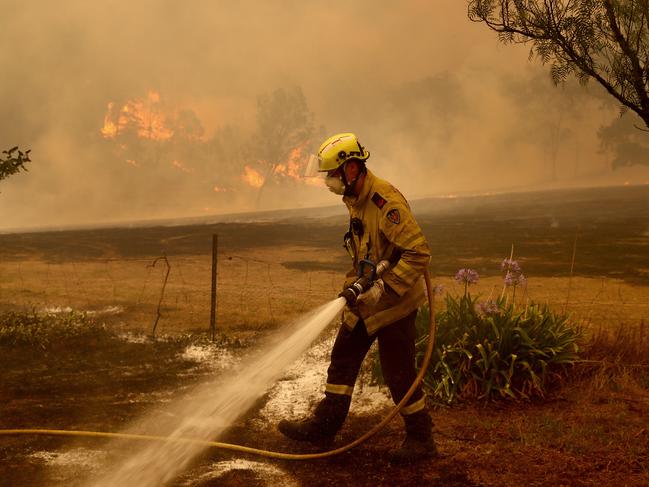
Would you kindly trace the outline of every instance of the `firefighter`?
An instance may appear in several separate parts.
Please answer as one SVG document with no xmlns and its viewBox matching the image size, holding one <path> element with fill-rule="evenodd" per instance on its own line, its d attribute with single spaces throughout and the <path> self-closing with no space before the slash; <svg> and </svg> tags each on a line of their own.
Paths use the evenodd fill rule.
<svg viewBox="0 0 649 487">
<path fill-rule="evenodd" d="M 391 265 L 374 285 L 343 311 L 342 322 L 332 350 L 324 396 L 309 418 L 299 421 L 282 420 L 278 425 L 280 432 L 291 439 L 324 445 L 329 444 L 342 425 L 348 413 L 352 394 L 361 364 L 374 340 L 378 339 L 379 353 L 383 375 L 395 404 L 401 401 L 416 377 L 415 358 L 415 320 L 418 308 L 426 299 L 424 271 L 430 260 L 429 246 L 403 195 L 389 183 L 377 177 L 365 167 L 369 154 L 352 132 L 332 136 L 321 145 L 317 155 L 318 171 L 326 174 L 325 182 L 331 191 L 341 196 L 350 213 L 349 231 L 345 234 L 344 244 L 352 259 L 352 267 L 347 274 L 343 290 L 348 288 L 358 277 L 359 262 L 365 258 L 375 262 L 388 259 Z M 390 452 L 390 460 L 394 463 L 403 463 L 436 456 L 437 452 L 432 436 L 432 420 L 427 410 L 423 392 L 420 386 L 400 411 L 405 423 L 406 437 L 401 447 Z"/>
</svg>

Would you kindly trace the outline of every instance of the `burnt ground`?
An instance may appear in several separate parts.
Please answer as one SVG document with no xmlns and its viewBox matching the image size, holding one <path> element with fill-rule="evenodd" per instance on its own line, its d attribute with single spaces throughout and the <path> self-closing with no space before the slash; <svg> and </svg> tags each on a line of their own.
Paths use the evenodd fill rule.
<svg viewBox="0 0 649 487">
<path fill-rule="evenodd" d="M 2 347 L 0 362 L 2 385 L 0 392 L 2 411 L 0 422 L 3 428 L 27 428 L 36 426 L 50 428 L 104 430 L 108 427 L 119 429 L 148 407 L 155 404 L 155 394 L 173 391 L 179 384 L 178 376 L 188 371 L 194 363 L 178 360 L 176 356 L 181 349 L 181 341 L 160 342 L 153 344 L 128 343 L 122 340 L 110 339 L 95 343 L 85 340 L 81 343 L 48 347 L 44 350 L 39 347 Z M 57 448 L 69 443 L 69 439 L 49 437 L 8 437 L 2 439 L 1 457 L 2 473 L 0 483 L 4 485 L 47 485 L 46 471 L 35 464 L 24 460 L 28 452 Z"/>
<path fill-rule="evenodd" d="M 440 458 L 408 466 L 392 466 L 385 461 L 386 452 L 402 440 L 402 429 L 397 419 L 370 441 L 343 455 L 311 463 L 250 459 L 278 467 L 302 485 L 445 485 L 449 486 L 588 485 L 649 485 L 649 380 L 645 374 L 619 367 L 605 370 L 595 367 L 579 371 L 578 376 L 543 400 L 532 402 L 476 404 L 433 408 Z M 526 273 L 542 276 L 567 276 L 575 237 L 578 249 L 575 276 L 619 278 L 644 289 L 649 283 L 649 186 L 630 187 L 422 201 L 413 205 L 434 252 L 434 273 L 452 275 L 459 266 L 470 265 L 488 275 L 514 242 L 517 256 L 525 256 Z M 0 347 L 0 428 L 43 428 L 118 431 L 152 407 L 158 407 L 187 387 L 214 373 L 179 355 L 186 345 L 199 338 L 174 337 L 159 342 L 132 343 L 119 339 L 88 341 L 37 348 Z M 300 243 L 325 249 L 337 247 L 346 225 L 344 217 L 334 216 L 316 221 L 305 218 L 289 219 L 274 223 L 228 222 L 205 225 L 103 229 L 0 235 L 0 259 L 17 261 L 34 256 L 53 262 L 70 262 L 112 257 L 208 254 L 211 233 L 220 233 L 224 250 Z M 101 450 L 106 440 L 35 436 L 0 437 L 0 485 L 80 485 L 88 472 L 84 465 L 54 467 L 32 457 L 36 452 L 63 452 L 73 448 Z M 218 477 L 201 477 L 214 463 L 240 457 L 227 452 L 207 451 L 177 480 L 176 485 L 269 485 L 256 469 L 233 470 Z M 227 433 L 225 441 L 282 451 L 313 451 L 281 437 L 275 430 L 261 431 L 254 427 L 254 409 Z M 341 445 L 365 432 L 379 417 L 351 416 L 335 443 Z M 284 265 L 298 268 L 329 264 L 302 262 L 288 257 Z M 332 270 L 344 270 L 348 262 L 330 263 Z M 110 453 L 127 459 L 129 451 Z M 225 346 L 238 347 L 232 340 Z"/>
</svg>

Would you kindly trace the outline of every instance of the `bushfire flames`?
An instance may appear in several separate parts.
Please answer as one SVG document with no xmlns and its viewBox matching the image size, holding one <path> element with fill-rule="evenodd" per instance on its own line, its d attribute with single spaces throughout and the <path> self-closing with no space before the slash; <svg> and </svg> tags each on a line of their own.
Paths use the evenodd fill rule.
<svg viewBox="0 0 649 487">
<path fill-rule="evenodd" d="M 241 177 L 244 182 L 250 186 L 255 188 L 259 188 L 264 185 L 265 178 L 260 173 L 247 164 L 244 168 L 244 172 Z"/>
<path fill-rule="evenodd" d="M 153 140 L 168 140 L 174 135 L 173 129 L 169 128 L 166 117 L 160 106 L 160 94 L 155 91 L 149 91 L 145 99 L 136 98 L 128 101 L 118 109 L 113 101 L 108 103 L 101 134 L 106 138 L 112 139 L 127 130 L 132 129 L 136 131 L 138 137 Z"/>
<path fill-rule="evenodd" d="M 150 89 L 145 96 L 133 98 L 122 103 L 108 102 L 100 132 L 102 137 L 115 143 L 126 163 L 135 168 L 152 167 L 147 161 L 138 161 L 144 152 L 145 158 L 147 152 L 137 145 L 136 140 L 143 140 L 155 143 L 162 143 L 178 139 L 177 143 L 163 145 L 169 149 L 163 149 L 156 155 L 176 170 L 189 175 L 200 175 L 200 168 L 208 164 L 214 164 L 214 175 L 218 173 L 219 160 L 205 161 L 182 160 L 176 156 L 180 144 L 204 144 L 210 141 L 201 137 L 188 137 L 183 128 L 182 117 L 178 115 L 182 111 L 170 110 L 161 101 L 161 93 Z M 305 153 L 307 142 L 303 142 L 292 149 L 285 161 L 278 163 L 271 167 L 266 161 L 245 164 L 237 181 L 221 181 L 213 186 L 213 193 L 225 193 L 246 187 L 256 189 L 262 188 L 269 178 L 277 182 L 287 181 L 316 186 L 323 186 L 323 179 L 303 176 L 307 161 Z"/>
<path fill-rule="evenodd" d="M 274 173 L 278 175 L 282 175 L 293 179 L 298 180 L 302 178 L 301 173 L 303 173 L 304 168 L 301 163 L 302 147 L 296 147 L 291 152 L 288 159 L 285 163 L 278 164 L 275 168 Z"/>
<path fill-rule="evenodd" d="M 305 143 L 292 150 L 286 163 L 278 164 L 275 169 L 275 174 L 282 175 L 297 181 L 302 182 L 308 185 L 319 186 L 324 186 L 324 179 L 317 177 L 305 177 L 304 174 L 308 160 L 308 156 L 304 152 Z"/>
<path fill-rule="evenodd" d="M 306 143 L 292 149 L 286 161 L 278 164 L 273 168 L 272 176 L 281 177 L 294 181 L 315 186 L 323 186 L 324 182 L 321 178 L 313 177 L 306 177 L 303 175 L 306 167 L 307 159 L 303 154 L 303 148 Z M 263 186 L 266 178 L 258 171 L 249 165 L 245 165 L 242 179 L 245 183 L 254 188 L 259 188 Z"/>
</svg>

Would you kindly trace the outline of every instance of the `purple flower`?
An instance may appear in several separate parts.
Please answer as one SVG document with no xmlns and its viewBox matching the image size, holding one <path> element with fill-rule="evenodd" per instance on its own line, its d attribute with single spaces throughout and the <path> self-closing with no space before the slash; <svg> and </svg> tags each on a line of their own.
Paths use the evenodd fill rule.
<svg viewBox="0 0 649 487">
<path fill-rule="evenodd" d="M 525 276 L 523 275 L 521 267 L 518 262 L 512 259 L 504 259 L 501 264 L 501 269 L 504 274 L 504 282 L 506 287 L 521 285 L 525 284 L 526 280 Z"/>
<path fill-rule="evenodd" d="M 504 279 L 504 282 L 507 287 L 520 285 L 524 285 L 527 280 L 525 276 L 521 273 L 515 274 L 512 272 L 507 272 Z"/>
<path fill-rule="evenodd" d="M 457 271 L 455 278 L 456 282 L 466 284 L 464 285 L 474 284 L 478 282 L 479 278 L 479 274 L 473 269 L 464 268 Z"/>
<path fill-rule="evenodd" d="M 491 315 L 499 313 L 499 306 L 495 301 L 491 300 L 486 301 L 477 303 L 477 308 L 478 312 L 484 315 Z"/>
<path fill-rule="evenodd" d="M 504 274 L 511 273 L 515 275 L 518 275 L 522 273 L 522 269 L 517 261 L 512 259 L 504 259 L 501 264 L 501 269 Z"/>
</svg>

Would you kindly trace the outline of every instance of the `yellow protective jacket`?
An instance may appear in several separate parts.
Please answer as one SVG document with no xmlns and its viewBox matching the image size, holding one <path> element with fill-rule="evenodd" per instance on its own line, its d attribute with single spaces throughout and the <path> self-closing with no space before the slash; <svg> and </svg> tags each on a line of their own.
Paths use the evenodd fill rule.
<svg viewBox="0 0 649 487">
<path fill-rule="evenodd" d="M 347 206 L 350 214 L 350 228 L 351 238 L 346 246 L 353 260 L 353 268 L 348 272 L 344 288 L 352 284 L 357 278 L 359 261 L 363 259 L 369 259 L 376 263 L 384 259 L 390 261 L 391 267 L 381 276 L 386 286 L 386 292 L 374 308 L 362 303 L 352 309 L 347 306 L 343 312 L 343 322 L 348 328 L 353 329 L 361 317 L 364 321 L 368 334 L 372 335 L 382 327 L 392 323 L 406 316 L 419 307 L 426 299 L 425 284 L 423 274 L 430 261 L 431 254 L 427 241 L 413 215 L 407 202 L 401 193 L 389 183 L 377 177 L 367 170 L 361 193 L 356 197 L 344 196 L 343 200 Z M 362 232 L 358 232 L 359 226 L 353 219 L 359 219 L 362 223 Z"/>
</svg>

